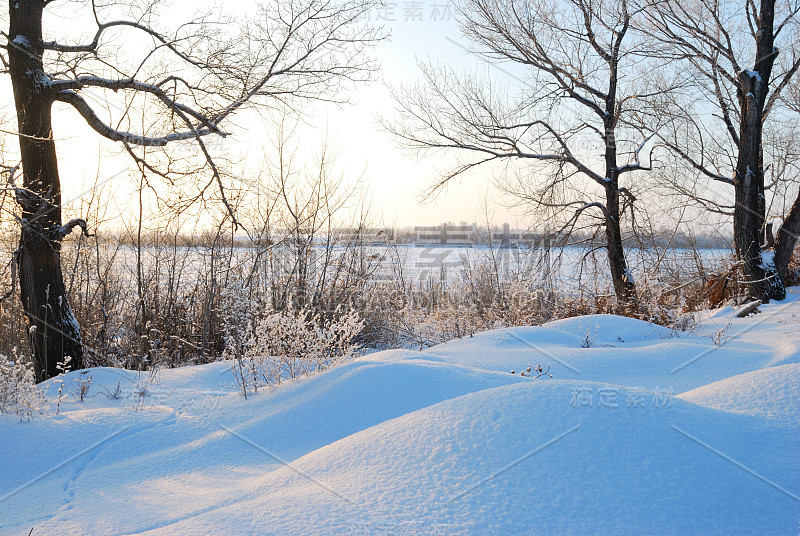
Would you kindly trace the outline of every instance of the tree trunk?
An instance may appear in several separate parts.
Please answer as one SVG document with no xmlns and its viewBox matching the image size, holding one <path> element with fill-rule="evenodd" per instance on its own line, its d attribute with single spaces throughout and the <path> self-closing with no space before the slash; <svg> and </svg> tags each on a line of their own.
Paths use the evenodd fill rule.
<svg viewBox="0 0 800 536">
<path fill-rule="evenodd" d="M 777 271 L 782 281 L 786 280 L 788 265 L 794 250 L 800 230 L 800 195 L 799 193 L 789 212 L 779 230 L 775 243 L 775 252 L 774 263 Z"/>
<path fill-rule="evenodd" d="M 785 299 L 785 287 L 772 262 L 767 262 L 762 256 L 761 239 L 764 222 L 764 177 L 762 159 L 762 144 L 763 112 L 769 90 L 769 83 L 776 52 L 774 48 L 774 0 L 762 0 L 759 20 L 760 25 L 756 39 L 756 63 L 753 71 L 742 71 L 738 76 L 738 97 L 741 110 L 739 150 L 735 178 L 734 238 L 738 257 L 743 261 L 743 268 L 750 296 L 765 303 L 772 299 Z"/>
<path fill-rule="evenodd" d="M 785 289 L 773 263 L 765 262 L 761 248 L 761 239 L 764 220 L 759 208 L 763 178 L 763 171 L 759 164 L 759 150 L 761 142 L 761 118 L 760 109 L 755 95 L 759 92 L 761 82 L 754 74 L 741 73 L 739 78 L 743 94 L 740 145 L 735 180 L 734 237 L 738 256 L 743 262 L 743 269 L 750 296 L 765 303 L 772 299 L 782 300 L 785 296 Z"/>
<path fill-rule="evenodd" d="M 635 281 L 627 267 L 621 235 L 619 204 L 619 194 L 615 189 L 607 188 L 606 193 L 606 203 L 608 210 L 606 217 L 606 243 L 612 281 L 617 299 L 621 302 L 626 303 L 636 298 Z"/>
<path fill-rule="evenodd" d="M 79 328 L 67 300 L 60 263 L 61 240 L 63 236 L 61 225 L 61 194 L 55 145 L 52 135 L 51 112 L 53 95 L 43 68 L 42 15 L 45 2 L 41 0 L 9 0 L 10 19 L 8 51 L 10 72 L 17 114 L 24 188 L 17 191 L 17 198 L 22 210 L 21 233 L 17 259 L 19 271 L 22 304 L 28 325 L 29 340 L 34 360 L 36 380 L 42 381 L 58 374 L 57 364 L 67 356 L 72 357 L 72 368 L 83 368 L 83 353 Z"/>
<path fill-rule="evenodd" d="M 619 178 L 619 170 L 617 162 L 614 113 L 616 109 L 616 64 L 612 64 L 613 73 L 609 90 L 609 96 L 606 106 L 607 113 L 604 126 L 605 130 L 605 167 L 607 182 L 605 189 L 606 201 L 605 225 L 606 231 L 606 245 L 612 279 L 617 300 L 625 304 L 636 299 L 635 281 L 627 266 L 621 234 Z"/>
</svg>

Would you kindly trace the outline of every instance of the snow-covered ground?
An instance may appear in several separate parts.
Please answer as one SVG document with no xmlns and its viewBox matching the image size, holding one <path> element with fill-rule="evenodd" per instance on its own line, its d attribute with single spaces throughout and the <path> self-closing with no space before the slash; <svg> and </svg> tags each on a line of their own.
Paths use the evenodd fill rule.
<svg viewBox="0 0 800 536">
<path fill-rule="evenodd" d="M 0 534 L 66 535 L 173 534 L 767 534 L 798 535 L 800 525 L 800 289 L 791 289 L 789 299 L 762 307 L 761 314 L 738 320 L 730 307 L 708 313 L 690 333 L 677 333 L 643 322 L 611 316 L 580 317 L 536 327 L 495 330 L 424 350 L 382 352 L 245 399 L 235 391 L 233 376 L 225 363 L 162 371 L 154 377 L 111 368 L 66 375 L 59 415 L 55 415 L 58 383 L 48 381 L 49 413 L 23 424 L 14 416 L 0 416 Z M 549 362 L 552 376 L 533 379 L 509 373 Z M 77 401 L 78 379 L 92 377 L 86 401 Z"/>
</svg>

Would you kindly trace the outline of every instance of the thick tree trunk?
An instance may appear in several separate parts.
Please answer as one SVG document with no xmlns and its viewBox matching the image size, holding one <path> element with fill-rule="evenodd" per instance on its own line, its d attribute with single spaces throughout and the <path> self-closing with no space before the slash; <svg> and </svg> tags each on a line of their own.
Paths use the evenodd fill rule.
<svg viewBox="0 0 800 536">
<path fill-rule="evenodd" d="M 756 59 L 754 70 L 740 72 L 738 78 L 738 97 L 741 110 L 739 150 L 735 178 L 734 238 L 738 256 L 743 262 L 743 269 L 750 296 L 765 303 L 772 299 L 785 299 L 785 287 L 773 263 L 766 260 L 762 254 L 761 241 L 764 218 L 764 177 L 762 159 L 762 144 L 763 112 L 769 90 L 769 83 L 776 52 L 774 48 L 774 0 L 762 0 L 758 33 L 756 40 Z"/>
<path fill-rule="evenodd" d="M 617 164 L 616 141 L 615 131 L 616 125 L 615 117 L 616 107 L 616 63 L 611 63 L 612 75 L 610 80 L 609 95 L 606 105 L 606 118 L 604 122 L 605 136 L 605 169 L 607 182 L 605 188 L 606 204 L 605 221 L 606 245 L 611 275 L 616 297 L 619 302 L 626 303 L 636 299 L 635 281 L 627 266 L 621 234 L 619 176 L 619 169 Z"/>
<path fill-rule="evenodd" d="M 67 300 L 60 263 L 61 240 L 63 236 L 61 225 L 61 194 L 55 145 L 52 135 L 51 110 L 53 99 L 42 64 L 42 14 L 45 2 L 41 0 L 9 0 L 10 19 L 8 51 L 11 77 L 17 114 L 24 188 L 18 191 L 17 199 L 22 209 L 21 235 L 17 259 L 19 270 L 22 303 L 29 327 L 29 339 L 34 359 L 36 378 L 41 381 L 58 374 L 57 365 L 67 356 L 72 357 L 72 368 L 82 368 L 83 354 L 79 328 Z"/>
<path fill-rule="evenodd" d="M 619 203 L 619 193 L 609 187 L 606 191 L 606 204 L 608 211 L 606 218 L 606 243 L 610 269 L 615 292 L 619 301 L 626 303 L 636 298 L 636 289 L 634 279 L 627 266 L 621 234 Z"/>
<path fill-rule="evenodd" d="M 774 263 L 777 271 L 782 281 L 786 280 L 788 265 L 794 250 L 800 230 L 800 195 L 799 193 L 779 230 L 775 242 L 775 252 Z"/>
<path fill-rule="evenodd" d="M 774 269 L 765 263 L 762 256 L 761 245 L 763 218 L 759 209 L 761 189 L 763 182 L 763 171 L 760 166 L 761 120 L 760 108 L 757 97 L 761 90 L 761 77 L 752 72 L 744 72 L 739 75 L 740 83 L 742 114 L 740 129 L 740 145 L 735 180 L 734 237 L 738 256 L 743 262 L 745 278 L 748 282 L 748 290 L 751 297 L 766 302 L 773 298 L 783 299 L 780 290 L 772 286 L 780 287 L 781 283 Z"/>
<path fill-rule="evenodd" d="M 30 343 L 33 354 L 37 381 L 42 381 L 58 374 L 57 365 L 68 356 L 72 357 L 70 368 L 75 369 L 83 367 L 83 357 L 80 330 L 67 301 L 60 264 L 60 255 L 57 242 L 47 239 L 40 226 L 23 224 L 18 259 L 22 303 L 28 322 Z"/>
</svg>

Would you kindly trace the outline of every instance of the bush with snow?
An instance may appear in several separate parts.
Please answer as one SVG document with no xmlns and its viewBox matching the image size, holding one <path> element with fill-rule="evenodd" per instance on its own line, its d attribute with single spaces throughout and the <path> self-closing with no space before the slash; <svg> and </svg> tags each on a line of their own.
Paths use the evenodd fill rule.
<svg viewBox="0 0 800 536">
<path fill-rule="evenodd" d="M 32 368 L 25 363 L 17 356 L 10 357 L 0 354 L 0 413 L 19 415 L 20 420 L 32 420 L 33 416 L 44 413 L 46 399 L 42 390 L 35 382 Z"/>
<path fill-rule="evenodd" d="M 235 339 L 231 340 L 226 355 L 235 360 L 235 375 L 242 391 L 246 396 L 248 390 L 254 391 L 263 386 L 274 386 L 285 380 L 322 371 L 355 355 L 360 346 L 354 340 L 364 326 L 356 311 L 343 312 L 338 310 L 329 318 L 305 308 L 296 310 L 291 307 L 281 311 L 268 310 L 256 323 L 244 347 L 238 347 Z"/>
</svg>

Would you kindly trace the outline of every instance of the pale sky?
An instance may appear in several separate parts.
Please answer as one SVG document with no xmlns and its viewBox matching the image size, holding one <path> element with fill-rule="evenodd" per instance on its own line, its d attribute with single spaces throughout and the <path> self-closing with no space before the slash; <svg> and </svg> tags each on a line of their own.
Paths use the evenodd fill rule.
<svg viewBox="0 0 800 536">
<path fill-rule="evenodd" d="M 506 77 L 502 71 L 487 65 L 464 50 L 458 29 L 446 0 L 401 1 L 385 3 L 385 8 L 372 14 L 369 22 L 384 26 L 391 36 L 373 51 L 383 66 L 375 82 L 359 88 L 350 98 L 354 104 L 341 107 L 325 104 L 316 105 L 309 117 L 311 125 L 300 133 L 303 144 L 316 150 L 327 133 L 340 153 L 336 163 L 350 177 L 362 176 L 375 214 L 384 224 L 400 227 L 464 221 L 484 221 L 480 199 L 489 196 L 494 223 L 521 223 L 521 219 L 502 205 L 501 195 L 492 188 L 489 169 L 455 181 L 449 189 L 432 201 L 421 203 L 420 195 L 437 175 L 437 166 L 444 168 L 441 156 L 419 160 L 397 145 L 391 135 L 381 129 L 376 118 L 393 115 L 393 105 L 385 84 L 412 84 L 418 77 L 417 59 L 445 63 L 458 69 L 482 69 L 497 77 Z M 98 180 L 115 192 L 115 203 L 121 206 L 129 202 L 134 190 L 125 172 L 136 167 L 121 152 L 119 145 L 105 140 L 88 127 L 71 107 L 56 102 L 53 116 L 65 202 L 77 199 Z M 223 142 L 226 147 L 236 144 L 236 152 L 255 162 L 264 145 L 270 145 L 268 125 L 261 125 L 256 118 L 239 116 L 233 122 L 243 128 L 229 128 L 232 136 Z M 9 80 L 5 76 L 1 92 L 7 96 L 3 112 L 11 125 L 15 125 Z M 56 19 L 61 33 L 80 21 L 68 13 Z M 16 141 L 12 139 L 8 146 L 16 151 Z M 94 103 L 100 111 L 103 104 L 98 98 Z"/>
<path fill-rule="evenodd" d="M 447 190 L 432 201 L 421 203 L 420 195 L 438 175 L 437 169 L 447 169 L 448 160 L 440 155 L 419 160 L 398 146 L 390 134 L 383 131 L 377 121 L 378 116 L 392 117 L 393 103 L 385 85 L 412 84 L 419 78 L 418 60 L 444 63 L 457 70 L 481 71 L 499 85 L 515 85 L 519 81 L 503 67 L 488 64 L 468 52 L 446 0 L 400 0 L 385 2 L 385 8 L 372 14 L 370 22 L 384 26 L 391 36 L 373 51 L 383 66 L 376 81 L 360 88 L 349 97 L 355 104 L 342 106 L 317 104 L 309 115 L 310 126 L 300 131 L 300 145 L 309 148 L 309 159 L 327 133 L 340 153 L 336 164 L 350 177 L 362 176 L 378 223 L 399 227 L 436 224 L 449 221 L 485 222 L 482 199 L 488 197 L 490 218 L 494 224 L 509 223 L 518 228 L 531 224 L 520 209 L 507 209 L 504 197 L 492 187 L 492 169 L 485 167 L 454 181 Z M 115 193 L 107 208 L 110 214 L 122 211 L 134 194 L 133 184 L 125 175 L 135 167 L 118 144 L 104 140 L 86 125 L 77 112 L 67 105 L 55 103 L 54 122 L 66 210 L 69 215 L 69 200 L 77 200 L 98 181 Z M 271 125 L 259 122 L 254 116 L 238 116 L 228 128 L 232 135 L 220 143 L 226 153 L 240 155 L 245 174 L 257 168 L 264 146 L 271 146 Z M 61 25 L 56 33 L 66 32 L 83 21 L 72 15 L 69 2 L 59 2 L 57 6 L 66 6 L 66 12 L 48 23 Z M 11 125 L 15 124 L 8 77 L 3 77 L 0 92 L 4 95 L 2 112 Z M 168 12 L 185 13 L 178 5 L 189 0 L 177 0 Z M 255 2 L 234 4 L 235 10 L 244 11 Z M 100 112 L 104 104 L 98 99 L 94 103 Z M 16 139 L 7 145 L 16 150 Z"/>
<path fill-rule="evenodd" d="M 492 188 L 489 168 L 455 181 L 445 192 L 432 201 L 421 204 L 418 195 L 429 186 L 443 164 L 438 155 L 420 159 L 397 147 L 394 139 L 376 123 L 376 115 L 392 116 L 393 104 L 385 85 L 411 84 L 419 77 L 418 60 L 444 62 L 455 68 L 490 70 L 495 77 L 505 77 L 504 73 L 487 65 L 464 50 L 459 31 L 445 0 L 388 2 L 381 16 L 393 19 L 379 21 L 391 31 L 390 39 L 378 46 L 377 54 L 382 63 L 381 83 L 376 83 L 358 92 L 356 107 L 329 110 L 328 122 L 342 148 L 343 156 L 355 165 L 362 161 L 376 207 L 380 209 L 386 222 L 404 226 L 416 224 L 428 225 L 448 221 L 482 221 L 484 217 L 479 200 L 487 195 L 498 202 L 502 197 Z M 515 222 L 515 217 L 504 208 L 495 204 L 492 208 L 496 222 Z"/>
</svg>

